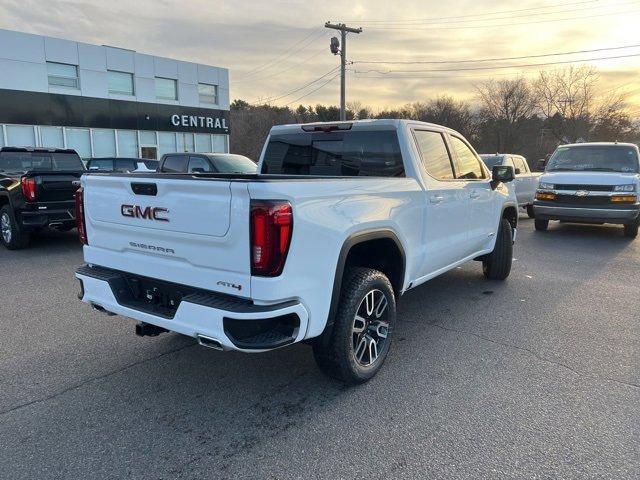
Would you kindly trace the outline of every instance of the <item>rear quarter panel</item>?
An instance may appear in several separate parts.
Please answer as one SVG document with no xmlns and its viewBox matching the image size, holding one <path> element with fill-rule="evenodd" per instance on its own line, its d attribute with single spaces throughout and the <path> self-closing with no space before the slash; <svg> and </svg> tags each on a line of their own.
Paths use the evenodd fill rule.
<svg viewBox="0 0 640 480">
<path fill-rule="evenodd" d="M 266 302 L 287 299 L 297 299 L 303 302 L 311 313 L 307 337 L 314 337 L 321 333 L 328 317 L 332 296 L 332 291 L 340 251 L 347 238 L 358 232 L 379 229 L 391 229 L 396 233 L 406 253 L 405 286 L 408 278 L 412 278 L 419 249 L 414 247 L 420 244 L 423 227 L 422 209 L 423 193 L 417 181 L 412 178 L 371 178 L 356 177 L 343 179 L 259 182 L 249 184 L 249 194 L 252 199 L 290 200 L 293 209 L 294 221 L 292 241 L 283 273 L 276 278 L 251 277 L 251 289 L 253 300 Z"/>
</svg>

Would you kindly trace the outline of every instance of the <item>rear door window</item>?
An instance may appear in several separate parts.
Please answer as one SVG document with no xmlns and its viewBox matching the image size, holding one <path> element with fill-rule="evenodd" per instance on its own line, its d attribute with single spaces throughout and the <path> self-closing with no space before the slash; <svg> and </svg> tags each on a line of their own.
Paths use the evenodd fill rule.
<svg viewBox="0 0 640 480">
<path fill-rule="evenodd" d="M 523 174 L 527 173 L 527 169 L 525 163 L 525 162 L 522 157 L 513 157 L 515 168 L 520 170 L 519 174 Z"/>
<path fill-rule="evenodd" d="M 452 147 L 456 154 L 458 162 L 458 171 L 457 178 L 471 180 L 485 178 L 485 174 L 480 164 L 480 160 L 476 156 L 469 146 L 461 139 L 455 136 L 450 136 Z"/>
<path fill-rule="evenodd" d="M 166 157 L 164 161 L 162 166 L 161 171 L 167 173 L 184 173 L 186 172 L 188 156 L 184 155 L 172 155 Z"/>
<path fill-rule="evenodd" d="M 420 151 L 422 162 L 425 169 L 431 176 L 437 179 L 448 180 L 454 179 L 454 172 L 450 156 L 443 137 L 441 133 L 437 132 L 421 130 L 415 130 L 414 133 L 417 145 Z"/>
<path fill-rule="evenodd" d="M 395 129 L 385 131 L 359 131 L 307 132 L 271 136 L 266 150 L 261 173 L 268 174 L 315 175 L 330 176 L 358 176 L 405 177 L 404 166 Z"/>
</svg>

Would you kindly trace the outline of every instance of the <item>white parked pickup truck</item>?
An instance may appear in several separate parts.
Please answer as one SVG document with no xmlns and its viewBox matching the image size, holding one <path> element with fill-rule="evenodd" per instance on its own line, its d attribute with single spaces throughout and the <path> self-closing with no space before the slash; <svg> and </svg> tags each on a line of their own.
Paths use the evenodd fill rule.
<svg viewBox="0 0 640 480">
<path fill-rule="evenodd" d="M 514 185 L 519 207 L 524 208 L 530 218 L 534 218 L 533 204 L 540 174 L 531 172 L 526 158 L 520 155 L 510 154 L 497 154 L 481 154 L 480 157 L 490 170 L 496 165 L 504 165 L 513 166 L 515 173 L 515 180 Z"/>
<path fill-rule="evenodd" d="M 547 230 L 550 220 L 558 220 L 568 222 L 602 224 L 607 223 L 624 225 L 624 235 L 634 239 L 638 234 L 640 218 L 640 203 L 638 199 L 638 193 L 640 185 L 640 164 L 638 147 L 634 144 L 626 143 L 584 143 L 559 146 L 549 160 L 544 173 L 540 178 L 539 185 L 534 205 L 535 215 L 535 228 L 542 231 Z"/>
<path fill-rule="evenodd" d="M 319 366 L 326 373 L 350 383 L 365 382 L 379 370 L 389 350 L 396 319 L 396 299 L 406 291 L 469 260 L 480 260 L 487 279 L 503 280 L 509 275 L 518 216 L 516 199 L 504 183 L 513 180 L 513 168 L 498 166 L 490 173 L 468 142 L 457 132 L 437 125 L 401 120 L 366 121 L 277 126 L 271 130 L 258 165 L 258 174 L 164 173 L 140 174 L 84 174 L 77 197 L 78 226 L 86 263 L 75 273 L 81 284 L 80 298 L 98 310 L 139 320 L 137 334 L 150 336 L 169 330 L 196 338 L 201 345 L 221 350 L 261 352 L 303 341 L 311 343 Z"/>
</svg>

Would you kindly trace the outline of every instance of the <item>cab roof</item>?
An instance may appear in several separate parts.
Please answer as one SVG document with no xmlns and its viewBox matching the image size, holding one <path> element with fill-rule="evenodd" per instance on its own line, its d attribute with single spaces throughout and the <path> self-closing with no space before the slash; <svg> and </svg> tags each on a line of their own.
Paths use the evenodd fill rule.
<svg viewBox="0 0 640 480">
<path fill-rule="evenodd" d="M 409 119 L 366 119 L 361 120 L 326 122 L 319 122 L 292 124 L 277 125 L 271 128 L 271 132 L 276 134 L 295 133 L 299 133 L 303 131 L 311 132 L 315 131 L 346 130 L 382 130 L 397 129 L 405 125 L 422 126 L 458 134 L 455 130 L 449 128 L 441 125 Z"/>
</svg>

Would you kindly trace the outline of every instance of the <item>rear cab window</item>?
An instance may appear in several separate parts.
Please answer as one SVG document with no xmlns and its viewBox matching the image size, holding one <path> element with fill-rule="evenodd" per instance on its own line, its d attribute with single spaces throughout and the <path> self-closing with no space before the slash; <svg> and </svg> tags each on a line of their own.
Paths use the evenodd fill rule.
<svg viewBox="0 0 640 480">
<path fill-rule="evenodd" d="M 345 177 L 360 176 L 391 177 L 405 177 L 405 171 L 396 130 L 345 130 L 326 132 L 308 132 L 276 134 L 271 136 L 265 151 L 261 173 L 268 174 L 337 176 Z"/>
<path fill-rule="evenodd" d="M 17 151 L 5 151 L 0 153 L 0 170 L 8 172 L 47 171 L 68 171 L 73 172 L 86 170 L 80 158 L 76 153 L 66 152 L 51 152 L 27 151 L 23 152 Z"/>
</svg>

